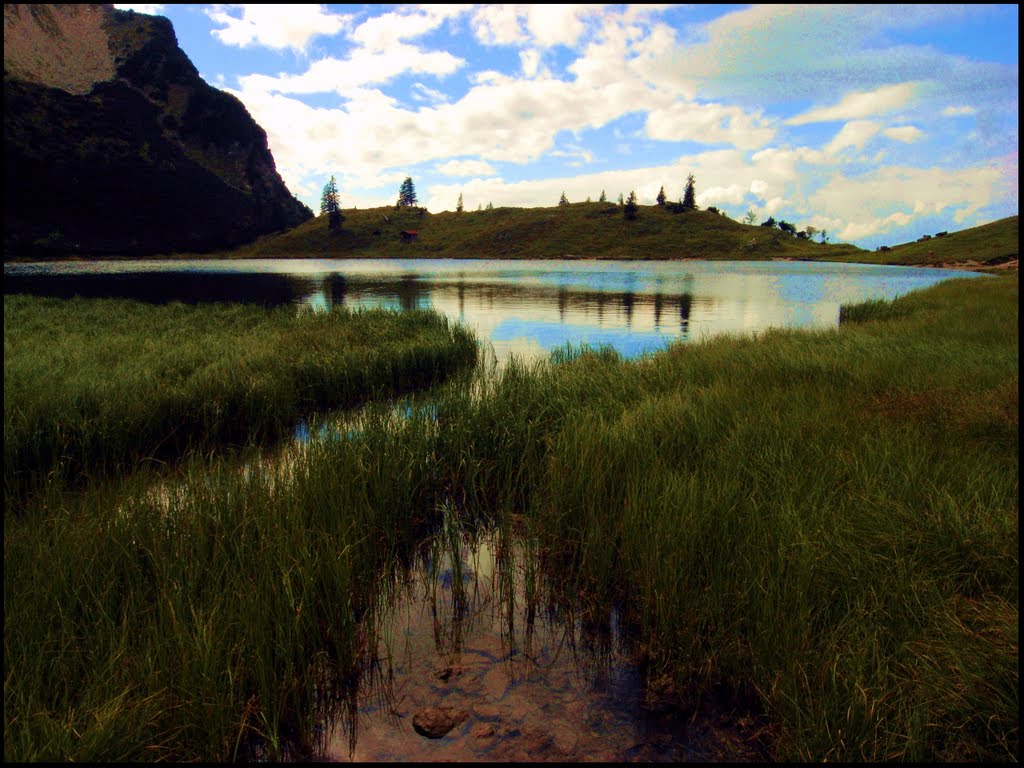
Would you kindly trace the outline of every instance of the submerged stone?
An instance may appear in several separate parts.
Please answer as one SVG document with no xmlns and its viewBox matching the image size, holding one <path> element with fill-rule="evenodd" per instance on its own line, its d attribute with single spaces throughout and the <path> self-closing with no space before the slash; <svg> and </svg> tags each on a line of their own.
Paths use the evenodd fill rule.
<svg viewBox="0 0 1024 768">
<path fill-rule="evenodd" d="M 413 726 L 416 732 L 425 737 L 433 739 L 441 738 L 450 732 L 455 727 L 468 719 L 468 712 L 454 707 L 443 706 L 445 707 L 430 707 L 420 710 L 413 718 Z"/>
</svg>

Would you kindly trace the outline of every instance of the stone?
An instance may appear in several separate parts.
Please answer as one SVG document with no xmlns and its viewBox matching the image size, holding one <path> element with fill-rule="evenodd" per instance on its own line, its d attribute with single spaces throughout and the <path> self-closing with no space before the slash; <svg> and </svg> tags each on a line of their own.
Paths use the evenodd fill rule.
<svg viewBox="0 0 1024 768">
<path fill-rule="evenodd" d="M 430 707 L 420 710 L 413 718 L 413 726 L 416 732 L 425 737 L 433 739 L 441 738 L 449 733 L 454 728 L 469 718 L 468 712 L 458 708 L 446 706 L 440 707 Z"/>
<path fill-rule="evenodd" d="M 496 735 L 496 729 L 493 723 L 476 723 L 471 729 L 471 736 L 476 739 L 483 739 L 490 738 Z"/>
</svg>

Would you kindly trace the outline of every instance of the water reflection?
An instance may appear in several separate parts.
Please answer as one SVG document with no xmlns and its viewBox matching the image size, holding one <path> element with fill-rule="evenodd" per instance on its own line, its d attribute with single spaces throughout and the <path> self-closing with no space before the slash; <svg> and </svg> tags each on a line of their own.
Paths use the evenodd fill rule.
<svg viewBox="0 0 1024 768">
<path fill-rule="evenodd" d="M 92 262 L 60 262 L 40 264 L 5 264 L 5 293 L 129 297 L 154 302 L 241 301 L 272 305 L 291 304 L 323 312 L 333 307 L 433 308 L 474 328 L 483 341 L 492 343 L 499 360 L 514 354 L 526 357 L 546 357 L 553 348 L 570 343 L 609 344 L 628 357 L 661 347 L 670 342 L 731 332 L 761 331 L 770 327 L 828 327 L 836 325 L 841 303 L 893 297 L 951 277 L 983 276 L 935 269 L 797 262 L 699 262 L 427 260 L 260 260 Z"/>
<path fill-rule="evenodd" d="M 574 603 L 558 591 L 557 580 L 536 571 L 536 558 L 520 535 L 512 539 L 494 530 L 465 534 L 446 521 L 427 543 L 406 579 L 389 597 L 388 607 L 380 614 L 376 648 L 363 667 L 372 672 L 362 680 L 354 715 L 328 724 L 318 759 L 362 761 L 651 761 L 723 758 L 719 744 L 708 738 L 707 718 L 695 729 L 689 713 L 660 705 L 650 689 L 643 662 L 614 605 L 599 613 L 574 614 Z M 453 713 L 454 725 L 443 734 L 427 738 L 414 725 L 419 715 L 436 709 Z"/>
</svg>

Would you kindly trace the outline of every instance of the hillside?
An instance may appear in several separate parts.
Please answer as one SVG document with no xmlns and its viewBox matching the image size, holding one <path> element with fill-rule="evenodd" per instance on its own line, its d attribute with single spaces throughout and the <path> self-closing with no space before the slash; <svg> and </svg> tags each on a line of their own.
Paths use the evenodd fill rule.
<svg viewBox="0 0 1024 768">
<path fill-rule="evenodd" d="M 4 5 L 4 256 L 65 257 L 72 255 L 147 255 L 185 250 L 199 252 L 235 247 L 266 233 L 284 230 L 308 219 L 313 213 L 292 195 L 277 172 L 264 132 L 235 97 L 207 85 L 179 45 L 169 19 L 116 10 L 110 5 Z"/>
<path fill-rule="evenodd" d="M 776 229 L 745 225 L 706 210 L 672 214 L 668 207 L 641 206 L 636 220 L 627 220 L 618 204 L 593 202 L 543 208 L 498 208 L 480 211 L 430 213 L 418 208 L 345 209 L 342 232 L 329 232 L 324 218 L 317 217 L 287 232 L 262 238 L 227 255 L 242 257 L 393 258 L 493 258 L 520 259 L 561 258 L 671 259 L 682 258 L 721 259 L 763 259 L 774 258 L 813 259 L 848 257 L 852 260 L 867 252 L 850 245 L 827 245 L 801 240 Z M 402 230 L 417 231 L 415 242 L 402 242 Z"/>
<path fill-rule="evenodd" d="M 829 260 L 916 266 L 950 266 L 991 268 L 1010 266 L 1017 264 L 1019 238 L 1018 215 L 960 231 L 952 231 L 939 236 L 933 235 L 929 238 L 894 246 L 885 251 L 862 252 L 855 257 L 844 255 L 830 255 Z"/>
</svg>

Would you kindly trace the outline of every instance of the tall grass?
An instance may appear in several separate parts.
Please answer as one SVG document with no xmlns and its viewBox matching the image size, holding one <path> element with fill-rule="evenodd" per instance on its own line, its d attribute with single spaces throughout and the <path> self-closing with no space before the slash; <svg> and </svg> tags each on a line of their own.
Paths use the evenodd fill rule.
<svg viewBox="0 0 1024 768">
<path fill-rule="evenodd" d="M 372 397 L 402 393 L 440 380 L 475 361 L 476 346 L 471 334 L 436 314 L 423 311 L 401 313 L 378 310 L 298 313 L 291 307 L 269 310 L 247 305 L 157 306 L 122 300 L 67 300 L 4 296 L 4 383 L 5 499 L 15 498 L 38 478 L 54 474 L 65 479 L 130 468 L 146 460 L 175 458 L 189 449 L 208 450 L 226 442 L 243 442 L 250 437 L 274 438 L 290 431 L 299 415 L 321 408 L 347 406 Z"/>
<path fill-rule="evenodd" d="M 329 703 L 352 716 L 344 682 L 364 673 L 375 649 L 375 614 L 423 539 L 433 535 L 435 560 L 456 551 L 459 532 L 496 527 L 502 540 L 528 553 L 531 599 L 598 626 L 615 606 L 637 632 L 650 675 L 670 679 L 693 707 L 712 691 L 730 691 L 738 706 L 755 708 L 771 721 L 775 760 L 1017 760 L 1019 750 L 1018 593 L 1018 289 L 1016 277 L 949 282 L 900 299 L 888 318 L 818 332 L 780 331 L 679 346 L 634 362 L 608 351 L 562 350 L 553 364 L 510 364 L 496 377 L 446 383 L 427 404 L 401 417 L 392 409 L 370 408 L 352 435 L 311 442 L 273 474 L 197 465 L 181 477 L 180 494 L 161 501 L 141 485 L 62 498 L 38 496 L 23 518 L 5 517 L 5 756 L 9 759 L 147 757 L 230 759 L 251 732 L 274 754 L 307 739 Z M 512 584 L 513 558 L 498 561 Z M 509 586 L 504 599 L 524 599 Z"/>
</svg>

